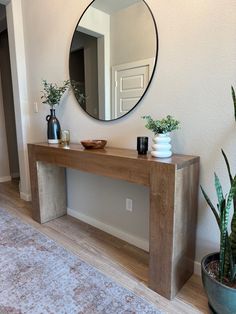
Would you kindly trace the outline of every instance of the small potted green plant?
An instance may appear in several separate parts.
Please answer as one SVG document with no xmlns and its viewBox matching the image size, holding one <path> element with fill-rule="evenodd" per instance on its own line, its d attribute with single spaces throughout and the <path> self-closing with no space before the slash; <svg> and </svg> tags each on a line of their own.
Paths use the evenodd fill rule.
<svg viewBox="0 0 236 314">
<path fill-rule="evenodd" d="M 203 258 L 201 263 L 202 279 L 211 309 L 216 313 L 223 314 L 231 314 L 236 313 L 236 174 L 234 177 L 232 174 L 229 162 L 227 156 L 222 149 L 222 152 L 228 172 L 230 183 L 230 189 L 227 195 L 225 196 L 218 176 L 215 173 L 215 188 L 217 196 L 217 205 L 214 206 L 204 189 L 201 187 L 202 192 L 207 203 L 211 209 L 216 219 L 216 221 L 220 231 L 220 252 L 209 254 Z M 235 121 L 236 119 L 236 99 L 234 90 L 232 86 L 232 95 L 235 112 Z M 232 206 L 233 208 L 233 214 L 231 220 L 230 218 L 230 211 Z M 229 227 L 230 220 L 231 221 L 231 231 Z"/>
<path fill-rule="evenodd" d="M 60 124 L 55 114 L 55 108 L 60 102 L 63 95 L 70 85 L 70 81 L 68 80 L 64 81 L 62 85 L 60 86 L 59 86 L 55 83 L 49 83 L 45 80 L 43 80 L 43 89 L 41 99 L 42 99 L 42 103 L 47 104 L 50 106 L 50 115 L 47 116 L 46 119 L 48 123 L 47 126 L 47 133 L 48 143 L 51 144 L 58 144 L 60 140 L 61 129 Z"/>
<path fill-rule="evenodd" d="M 169 115 L 167 115 L 167 117 L 160 120 L 155 120 L 149 115 L 147 116 L 143 116 L 142 118 L 146 120 L 147 123 L 146 123 L 145 127 L 149 130 L 151 130 L 154 134 L 152 149 L 151 155 L 154 157 L 164 158 L 169 157 L 172 155 L 171 146 L 170 141 L 171 143 L 171 138 L 169 137 L 169 133 L 175 130 L 179 129 L 180 122 Z"/>
</svg>

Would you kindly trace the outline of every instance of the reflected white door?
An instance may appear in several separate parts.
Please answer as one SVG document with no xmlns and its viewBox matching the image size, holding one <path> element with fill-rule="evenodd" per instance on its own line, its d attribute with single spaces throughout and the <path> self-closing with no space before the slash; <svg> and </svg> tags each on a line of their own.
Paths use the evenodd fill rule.
<svg viewBox="0 0 236 314">
<path fill-rule="evenodd" d="M 113 119 L 117 118 L 124 115 L 132 109 L 137 103 L 145 92 L 147 86 L 153 70 L 154 63 L 154 59 L 146 59 L 148 60 L 143 60 L 126 64 L 115 66 L 112 67 L 112 116 Z"/>
</svg>

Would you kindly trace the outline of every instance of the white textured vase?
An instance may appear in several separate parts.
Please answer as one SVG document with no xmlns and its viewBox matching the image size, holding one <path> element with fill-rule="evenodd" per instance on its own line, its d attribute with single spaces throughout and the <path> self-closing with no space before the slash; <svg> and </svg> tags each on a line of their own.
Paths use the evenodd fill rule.
<svg viewBox="0 0 236 314">
<path fill-rule="evenodd" d="M 172 147 L 170 143 L 171 142 L 171 138 L 169 137 L 169 133 L 164 133 L 166 134 L 157 134 L 153 139 L 154 144 L 152 145 L 152 149 L 151 154 L 153 157 L 164 158 L 170 157 L 172 154 L 171 147 Z"/>
</svg>

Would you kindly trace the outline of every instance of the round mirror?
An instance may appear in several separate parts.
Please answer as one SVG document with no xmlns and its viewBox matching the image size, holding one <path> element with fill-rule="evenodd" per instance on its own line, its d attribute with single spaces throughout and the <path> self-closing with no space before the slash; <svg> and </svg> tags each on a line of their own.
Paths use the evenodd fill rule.
<svg viewBox="0 0 236 314">
<path fill-rule="evenodd" d="M 73 37 L 70 50 L 69 68 L 72 85 L 75 96 L 81 107 L 92 117 L 99 120 L 108 121 L 117 119 L 125 115 L 133 109 L 139 102 L 146 92 L 151 80 L 156 66 L 158 47 L 158 38 L 156 25 L 152 13 L 144 0 L 94 0 L 85 11 L 77 24 Z"/>
</svg>

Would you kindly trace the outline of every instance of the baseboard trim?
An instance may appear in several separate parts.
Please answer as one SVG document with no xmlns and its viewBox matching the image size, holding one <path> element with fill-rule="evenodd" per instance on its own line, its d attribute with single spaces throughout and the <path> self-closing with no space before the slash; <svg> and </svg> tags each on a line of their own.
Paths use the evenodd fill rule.
<svg viewBox="0 0 236 314">
<path fill-rule="evenodd" d="M 88 224 L 101 230 L 110 234 L 131 244 L 148 252 L 149 250 L 149 245 L 148 241 L 141 239 L 114 227 L 106 224 L 96 219 L 81 213 L 76 210 L 71 209 L 67 207 L 67 214 Z M 194 274 L 201 276 L 201 263 L 195 260 L 194 265 Z"/>
<path fill-rule="evenodd" d="M 67 209 L 67 214 L 82 221 L 97 228 L 114 236 L 131 244 L 146 251 L 149 251 L 149 245 L 148 241 L 146 241 L 123 231 L 115 227 L 106 224 L 98 220 L 86 215 L 82 214 L 79 212 L 75 210 L 68 208 Z"/>
<path fill-rule="evenodd" d="M 0 177 L 0 183 L 8 182 L 11 181 L 11 176 L 3 176 L 5 177 Z"/>
<path fill-rule="evenodd" d="M 30 202 L 32 200 L 31 195 L 32 194 L 23 193 L 25 192 L 20 192 L 20 198 L 25 201 Z"/>
</svg>

